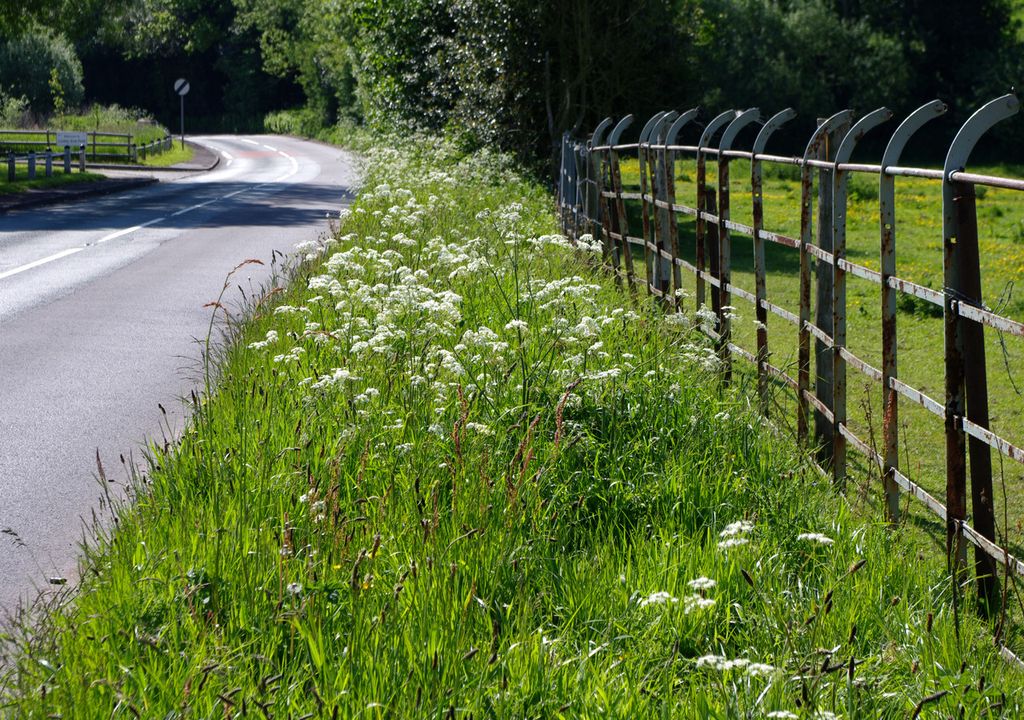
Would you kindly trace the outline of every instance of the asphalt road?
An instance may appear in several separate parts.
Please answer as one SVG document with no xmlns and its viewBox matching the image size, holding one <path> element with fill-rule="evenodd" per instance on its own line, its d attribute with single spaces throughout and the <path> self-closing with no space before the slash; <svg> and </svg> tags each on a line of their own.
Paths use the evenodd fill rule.
<svg viewBox="0 0 1024 720">
<path fill-rule="evenodd" d="M 247 258 L 261 259 L 266 265 L 247 264 L 231 280 L 254 293 L 268 280 L 272 250 L 289 253 L 297 243 L 317 238 L 347 202 L 357 175 L 353 159 L 341 151 L 317 144 L 277 136 L 217 136 L 192 139 L 222 154 L 218 168 L 206 173 L 168 176 L 159 184 L 120 195 L 0 215 L 0 613 L 8 613 L 50 588 L 49 578 L 75 580 L 80 541 L 102 494 L 94 458 L 99 450 L 108 477 L 125 480 L 119 456 L 140 458 L 143 444 L 183 425 L 183 402 L 199 379 L 200 338 L 205 338 L 212 311 L 202 306 L 218 297 L 228 272 Z"/>
</svg>

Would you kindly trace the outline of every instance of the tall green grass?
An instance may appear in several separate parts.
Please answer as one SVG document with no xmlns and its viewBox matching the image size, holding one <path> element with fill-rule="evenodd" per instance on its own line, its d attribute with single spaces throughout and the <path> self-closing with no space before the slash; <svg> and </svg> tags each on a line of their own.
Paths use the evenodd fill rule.
<svg viewBox="0 0 1024 720">
<path fill-rule="evenodd" d="M 422 139 L 414 146 L 371 152 L 366 188 L 325 243 L 309 243 L 289 289 L 252 302 L 250 320 L 226 323 L 233 341 L 210 361 L 206 391 L 192 400 L 192 421 L 176 446 L 153 449 L 152 468 L 132 486 L 133 503 L 118 507 L 116 528 L 88 553 L 81 587 L 64 607 L 49 610 L 36 633 L 10 632 L 6 646 L 12 669 L 2 699 L 11 714 L 30 717 L 613 717 L 762 718 L 1019 716 L 1022 697 L 1019 671 L 1002 661 L 966 593 L 954 593 L 943 564 L 916 552 L 899 533 L 858 518 L 797 452 L 737 396 L 718 389 L 714 354 L 693 327 L 702 320 L 630 300 L 595 270 L 593 248 L 569 248 L 555 233 L 550 197 L 493 154 L 461 155 L 444 143 Z"/>
<path fill-rule="evenodd" d="M 1018 290 L 1024 280 L 1024 192 L 978 187 L 977 210 L 983 298 L 988 307 L 1013 320 L 1024 321 L 1024 298 Z M 943 287 L 941 182 L 901 177 L 896 180 L 896 251 L 898 276 L 937 290 Z M 945 397 L 942 308 L 901 293 L 898 303 L 898 358 L 900 379 L 941 401 Z M 1019 446 L 1024 435 L 1024 340 L 986 329 L 986 361 L 991 430 Z M 909 401 L 900 399 L 900 469 L 917 484 L 942 499 L 945 492 L 945 429 L 942 420 Z M 851 174 L 847 214 L 847 259 L 875 270 L 880 270 L 878 176 L 872 174 Z M 881 286 L 847 274 L 847 349 L 877 368 L 882 366 Z M 999 542 L 1019 556 L 1024 552 L 1024 478 L 1017 464 L 993 452 Z M 800 232 L 800 181 L 797 167 L 765 163 L 764 205 L 766 229 L 798 239 Z M 885 414 L 881 385 L 849 367 L 847 403 L 851 430 L 882 453 L 882 419 Z M 766 244 L 767 300 L 794 313 L 800 312 L 799 251 L 770 243 Z M 796 377 L 798 336 L 796 326 L 770 313 L 768 320 L 768 343 L 772 363 Z M 731 219 L 748 225 L 753 223 L 749 161 L 736 159 L 730 163 Z M 732 234 L 732 283 L 753 294 L 755 287 L 752 239 L 737 232 Z M 757 352 L 754 304 L 735 295 L 731 298 L 737 317 L 732 324 L 733 341 L 752 354 Z M 676 202 L 692 206 L 696 204 L 696 174 L 692 158 L 677 160 Z M 849 460 L 857 464 L 854 479 L 872 501 L 878 499 L 878 469 L 851 448 Z M 680 252 L 692 263 L 695 259 L 695 225 L 690 217 L 679 214 Z M 971 171 L 1014 178 L 1024 176 L 1020 165 L 974 166 Z M 624 183 L 637 188 L 640 173 L 636 159 L 623 162 Z M 787 388 L 779 397 L 785 411 L 778 415 L 795 426 L 795 405 Z M 628 204 L 631 234 L 642 235 L 639 202 Z M 945 529 L 942 521 L 924 511 L 919 516 L 941 540 Z M 696 285 L 692 275 L 683 272 L 684 284 L 692 293 Z M 709 163 L 707 178 L 717 178 L 717 163 Z M 884 502 L 870 510 L 881 518 Z M 738 368 L 752 370 L 747 362 L 737 358 Z"/>
</svg>

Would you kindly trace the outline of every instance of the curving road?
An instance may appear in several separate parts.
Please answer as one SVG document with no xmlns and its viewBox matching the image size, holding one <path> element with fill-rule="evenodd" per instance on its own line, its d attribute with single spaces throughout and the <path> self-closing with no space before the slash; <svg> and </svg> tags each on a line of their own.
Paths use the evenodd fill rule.
<svg viewBox="0 0 1024 720">
<path fill-rule="evenodd" d="M 0 215 L 0 612 L 8 612 L 50 587 L 50 578 L 73 578 L 85 523 L 100 506 L 95 453 L 102 457 L 107 476 L 120 481 L 126 477 L 118 456 L 139 456 L 142 445 L 182 426 L 182 403 L 197 380 L 199 349 L 195 340 L 206 336 L 211 311 L 203 305 L 217 298 L 229 270 L 250 257 L 267 263 L 246 265 L 231 280 L 254 293 L 269 277 L 272 251 L 287 253 L 299 242 L 316 239 L 349 198 L 358 174 L 352 157 L 340 150 L 281 136 L 211 136 L 192 139 L 221 154 L 221 162 L 212 172 L 170 177 L 164 182 L 121 195 Z"/>
</svg>

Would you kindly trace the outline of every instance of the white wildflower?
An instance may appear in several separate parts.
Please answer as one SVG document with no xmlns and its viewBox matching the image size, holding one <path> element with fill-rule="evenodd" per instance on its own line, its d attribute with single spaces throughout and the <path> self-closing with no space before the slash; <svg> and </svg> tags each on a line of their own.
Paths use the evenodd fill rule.
<svg viewBox="0 0 1024 720">
<path fill-rule="evenodd" d="M 748 533 L 753 530 L 753 524 L 748 521 L 741 520 L 728 524 L 719 534 L 721 538 L 729 538 L 734 537 Z"/>
<path fill-rule="evenodd" d="M 702 591 L 713 589 L 718 583 L 713 579 L 705 577 L 698 577 L 688 582 L 688 586 L 692 589 Z"/>
<path fill-rule="evenodd" d="M 730 538 L 719 542 L 717 546 L 719 550 L 726 550 L 744 545 L 750 541 L 746 538 L 740 537 Z"/>
<path fill-rule="evenodd" d="M 279 336 L 275 330 L 268 330 L 264 340 L 251 343 L 248 346 L 249 349 L 261 349 L 269 345 L 277 342 Z"/>
<path fill-rule="evenodd" d="M 678 598 L 671 596 L 668 592 L 662 591 L 657 591 L 640 600 L 639 605 L 641 607 L 645 607 L 651 605 L 671 603 L 678 603 Z"/>
<path fill-rule="evenodd" d="M 802 533 L 797 536 L 797 539 L 817 543 L 824 545 L 833 545 L 834 540 L 820 533 Z"/>
<path fill-rule="evenodd" d="M 299 595 L 303 589 L 301 584 L 297 582 L 287 584 L 287 590 L 290 594 L 295 595 Z"/>
<path fill-rule="evenodd" d="M 716 602 L 715 600 L 703 597 L 699 595 L 692 595 L 684 598 L 684 611 L 688 614 L 696 610 L 701 610 L 708 609 L 714 606 Z"/>
<path fill-rule="evenodd" d="M 485 436 L 493 436 L 494 432 L 492 428 L 485 424 L 474 422 L 467 422 L 465 428 Z"/>
<path fill-rule="evenodd" d="M 712 654 L 707 654 L 696 659 L 696 668 L 704 668 L 706 667 L 718 670 L 722 670 L 726 662 L 728 662 L 726 657 Z"/>
</svg>

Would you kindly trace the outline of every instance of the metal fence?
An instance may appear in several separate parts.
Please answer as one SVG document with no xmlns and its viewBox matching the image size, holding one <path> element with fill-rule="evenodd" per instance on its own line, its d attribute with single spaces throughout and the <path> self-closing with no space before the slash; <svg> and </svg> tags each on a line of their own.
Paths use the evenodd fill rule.
<svg viewBox="0 0 1024 720">
<path fill-rule="evenodd" d="M 94 162 L 98 160 L 126 160 L 134 162 L 152 155 L 171 149 L 172 139 L 169 134 L 143 144 L 136 143 L 133 135 L 122 133 L 96 132 L 89 131 L 84 133 L 87 139 L 85 147 L 87 159 Z M 0 153 L 16 151 L 23 154 L 35 148 L 40 148 L 41 152 L 53 148 L 57 143 L 57 132 L 50 130 L 0 130 Z M 75 152 L 79 148 L 72 148 Z"/>
<path fill-rule="evenodd" d="M 63 173 L 68 174 L 72 172 L 72 157 L 80 172 L 85 172 L 86 164 L 84 146 L 80 146 L 72 155 L 71 147 L 65 147 L 63 153 L 57 154 L 48 149 L 42 153 L 30 152 L 21 156 L 10 153 L 6 156 L 7 174 L 7 182 L 13 182 L 17 179 L 16 172 L 17 167 L 20 163 L 26 166 L 27 179 L 32 180 L 38 176 L 40 162 L 43 167 L 43 176 L 52 178 L 55 162 L 62 167 Z"/>
<path fill-rule="evenodd" d="M 841 485 L 847 475 L 847 448 L 861 452 L 880 471 L 889 521 L 900 519 L 902 497 L 910 495 L 945 522 L 947 555 L 957 574 L 968 570 L 966 544 L 974 545 L 977 592 L 987 605 L 997 594 L 998 564 L 1014 574 L 1024 575 L 1024 566 L 997 538 L 993 503 L 992 450 L 1024 464 L 1024 449 L 990 430 L 985 353 L 985 329 L 1024 337 L 1024 324 L 993 312 L 982 303 L 975 186 L 1024 190 L 1024 181 L 969 173 L 964 169 L 975 145 L 991 127 L 1019 111 L 1018 98 L 1007 94 L 979 108 L 959 130 L 948 149 L 942 171 L 899 165 L 907 141 L 928 122 L 943 115 L 947 108 L 940 100 L 923 105 L 897 126 L 878 165 L 850 163 L 853 150 L 867 133 L 894 116 L 884 107 L 856 119 L 848 109 L 820 121 L 800 157 L 766 154 L 771 136 L 796 115 L 790 108 L 763 121 L 757 109 L 722 112 L 703 125 L 696 145 L 676 144 L 682 129 L 696 124 L 698 109 L 657 113 L 643 127 L 636 142 L 621 142 L 633 119 L 603 120 L 586 142 L 564 136 L 557 198 L 564 231 L 573 238 L 587 232 L 602 240 L 604 262 L 619 283 L 678 307 L 683 301 L 683 272 L 691 275 L 698 309 L 709 299 L 718 323 L 708 333 L 718 350 L 724 382 L 731 382 L 733 358 L 744 358 L 756 368 L 759 405 L 768 414 L 770 387 L 787 386 L 795 393 L 797 437 L 803 444 L 821 449 L 820 458 Z M 896 275 L 895 178 L 908 176 L 933 180 L 942 186 L 943 289 L 937 291 Z M 901 293 L 941 309 L 943 319 L 944 397 L 937 399 L 901 380 L 898 371 L 897 301 Z M 901 402 L 920 406 L 943 422 L 945 441 L 945 497 L 941 500 L 910 479 L 900 465 L 899 410 Z M 880 272 L 847 258 L 847 188 L 852 173 L 874 174 L 878 179 L 878 240 Z M 881 367 L 875 367 L 850 351 L 847 342 L 847 275 L 875 284 L 881 304 Z M 767 163 L 796 166 L 801 178 L 799 238 L 765 228 L 763 169 Z M 851 429 L 847 411 L 847 371 L 851 368 L 876 384 L 884 412 L 880 452 Z M 799 254 L 799 311 L 795 313 L 769 301 L 766 289 L 765 243 L 783 246 Z M 768 316 L 773 315 L 794 326 L 799 337 L 795 376 L 773 364 L 769 348 Z M 756 314 L 756 352 L 733 343 L 730 306 L 733 296 L 752 303 Z M 735 235 L 747 236 L 753 244 L 754 289 L 738 287 L 732 280 L 732 242 Z M 696 164 L 696 194 L 691 205 L 676 201 L 676 162 L 692 157 Z M 730 161 L 739 158 L 750 161 L 750 196 L 730 197 Z M 685 214 L 696 221 L 692 263 L 682 257 L 678 221 Z M 624 191 L 620 163 L 624 155 L 639 159 L 639 191 Z M 732 203 L 751 202 L 751 226 L 730 220 Z M 741 130 L 761 125 L 750 150 L 734 149 Z M 640 206 L 639 228 L 631 226 L 627 205 Z M 708 184 L 708 159 L 717 160 L 717 180 Z M 973 522 L 968 522 L 968 457 L 970 461 L 970 509 Z M 812 338 L 816 347 L 814 385 L 811 372 Z M 811 225 L 813 203 L 818 205 L 818 227 Z"/>
</svg>

